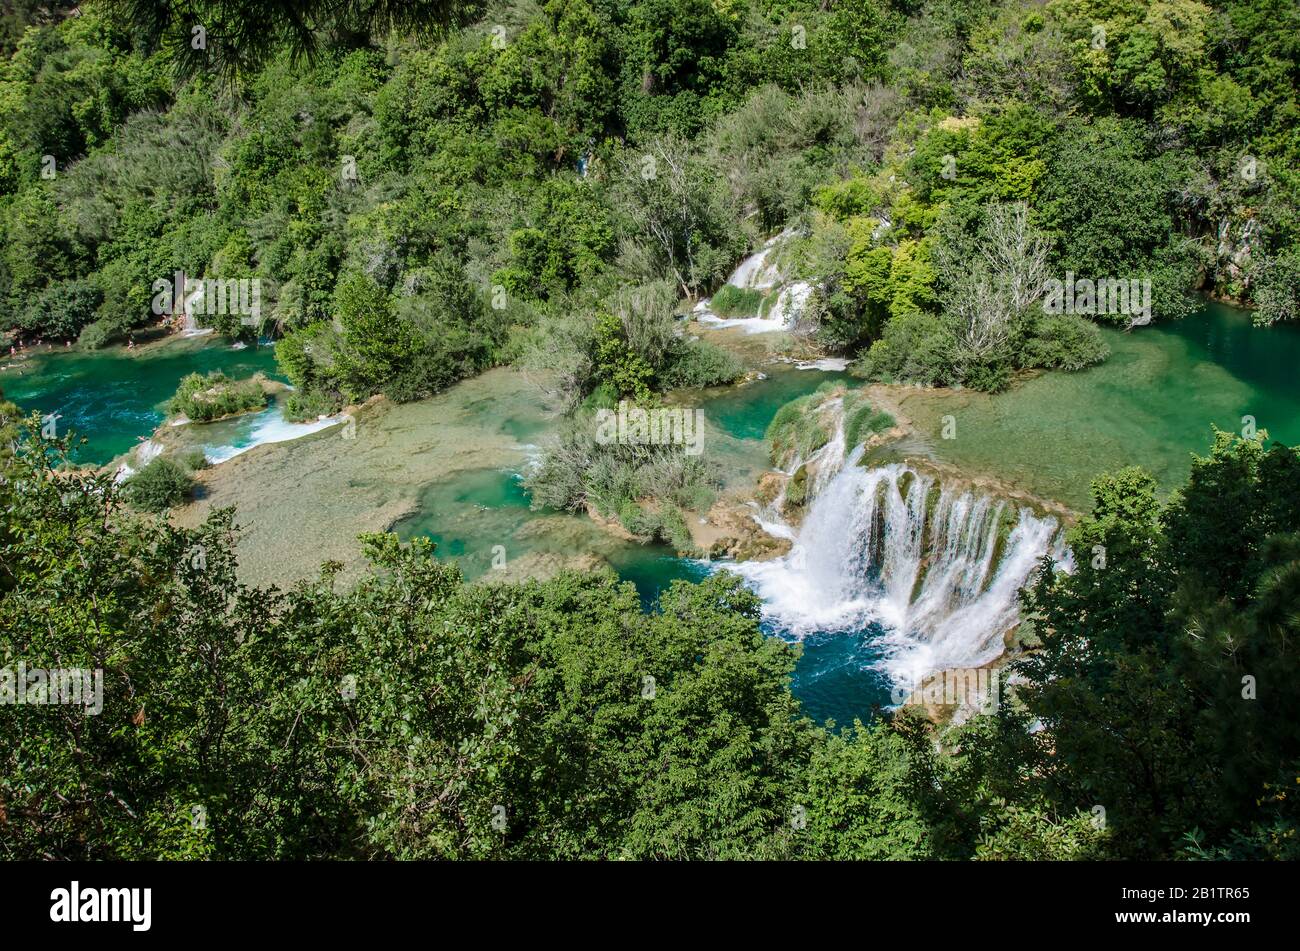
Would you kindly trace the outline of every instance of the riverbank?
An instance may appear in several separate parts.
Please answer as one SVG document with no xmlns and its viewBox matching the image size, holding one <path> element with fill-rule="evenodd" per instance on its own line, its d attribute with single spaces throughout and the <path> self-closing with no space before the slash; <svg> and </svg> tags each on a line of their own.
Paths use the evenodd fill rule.
<svg viewBox="0 0 1300 951">
<path fill-rule="evenodd" d="M 553 427 L 537 386 L 517 370 L 501 368 L 460 383 L 431 399 L 398 406 L 380 397 L 344 416 L 298 426 L 276 417 L 276 408 L 215 423 L 166 426 L 160 407 L 186 373 L 216 369 L 240 377 L 275 364 L 270 347 L 236 349 L 210 338 L 172 338 L 136 351 L 54 354 L 35 360 L 49 389 L 36 395 L 61 414 L 91 422 L 90 459 L 114 443 L 124 452 L 202 449 L 214 465 L 198 472 L 197 499 L 171 513 L 176 523 L 192 527 L 216 507 L 235 506 L 240 579 L 249 584 L 286 586 L 317 575 L 324 560 L 343 564 L 339 584 L 350 585 L 362 572 L 358 534 L 387 530 L 436 542 L 438 558 L 456 560 L 467 579 L 511 580 L 606 567 L 636 585 L 646 606 L 675 579 L 697 579 L 723 565 L 744 574 L 764 600 L 764 631 L 802 645 L 793 688 L 811 717 L 845 722 L 888 704 L 897 677 L 948 666 L 1000 664 L 1021 637 L 1014 610 L 1019 580 L 1050 543 L 1049 520 L 1064 526 L 1089 507 L 1088 483 L 1100 471 L 1141 463 L 1171 488 L 1210 439 L 1209 423 L 1253 413 L 1261 427 L 1296 443 L 1292 372 L 1300 328 L 1251 329 L 1248 316 L 1210 305 L 1181 324 L 1107 333 L 1114 354 L 1108 363 L 1078 374 L 1040 373 L 1001 395 L 861 382 L 782 332 L 750 334 L 738 328 L 700 329 L 701 336 L 738 354 L 750 371 L 737 385 L 667 393 L 665 403 L 702 411 L 705 456 L 719 467 L 723 483 L 712 505 L 686 519 L 694 547 L 710 561 L 677 557 L 665 544 L 640 544 L 606 519 L 534 509 L 520 479 Z M 807 527 L 816 498 L 776 519 L 770 507 L 790 476 L 774 470 L 763 435 L 781 407 L 820 388 L 892 416 L 892 426 L 871 435 L 858 461 Z M 879 536 L 920 537 L 940 520 L 962 539 L 946 564 L 910 550 L 885 552 Z M 995 595 L 955 610 L 953 598 L 996 588 Z M 1003 574 L 991 571 L 1014 546 L 1018 553 Z M 890 487 L 903 505 L 882 506 Z M 898 590 L 880 597 L 882 580 Z"/>
<path fill-rule="evenodd" d="M 381 397 L 370 400 L 337 426 L 295 440 L 258 446 L 198 474 L 200 498 L 172 513 L 177 525 L 197 525 L 213 508 L 235 506 L 242 531 L 238 546 L 241 579 L 248 583 L 285 585 L 316 574 L 323 560 L 337 561 L 345 565 L 341 580 L 346 583 L 360 566 L 358 534 L 387 530 L 417 510 L 422 489 L 457 472 L 517 464 L 526 451 L 522 442 L 544 422 L 532 386 L 517 372 L 498 368 L 463 383 L 442 394 L 418 403 L 395 404 Z"/>
<path fill-rule="evenodd" d="M 592 568 L 603 564 L 665 582 L 683 573 L 659 561 L 677 562 L 662 546 L 639 544 L 605 521 L 566 513 L 533 511 L 517 480 L 552 425 L 533 382 L 515 369 L 499 368 L 460 383 L 428 400 L 400 405 L 378 397 L 351 413 L 352 421 L 290 441 L 257 446 L 197 474 L 199 498 L 172 513 L 178 525 L 197 525 L 214 507 L 235 506 L 243 532 L 238 545 L 241 578 L 248 583 L 285 585 L 315 575 L 322 560 L 337 560 L 346 566 L 340 580 L 345 584 L 361 566 L 357 534 L 394 529 L 405 537 L 428 536 L 438 544 L 439 556 L 460 558 L 467 576 L 505 579 L 549 575 L 563 568 Z M 697 403 L 750 397 L 759 406 L 757 422 L 704 412 L 709 423 L 708 451 L 720 462 L 727 484 L 710 510 L 689 520 L 700 551 L 747 557 L 784 551 L 789 542 L 766 537 L 756 523 L 746 521 L 753 486 L 767 470 L 766 451 L 757 435 L 788 394 L 815 388 L 825 374 L 777 367 L 780 377 L 692 395 Z"/>
</svg>

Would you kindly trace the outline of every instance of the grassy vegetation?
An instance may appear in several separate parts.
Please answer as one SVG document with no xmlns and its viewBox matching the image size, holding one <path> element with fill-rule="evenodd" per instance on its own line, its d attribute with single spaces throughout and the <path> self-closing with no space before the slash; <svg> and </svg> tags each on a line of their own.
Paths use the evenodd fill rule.
<svg viewBox="0 0 1300 951">
<path fill-rule="evenodd" d="M 224 417 L 265 408 L 269 399 L 263 387 L 260 375 L 244 380 L 232 380 L 219 370 L 206 374 L 192 373 L 183 378 L 175 394 L 168 402 L 167 409 L 170 414 L 184 416 L 195 422 L 206 422 Z"/>
<path fill-rule="evenodd" d="M 769 445 L 769 453 L 774 465 L 781 467 L 788 465 L 796 458 L 806 460 L 833 437 L 831 428 L 834 424 L 824 411 L 828 400 L 843 397 L 843 388 L 833 383 L 824 383 L 813 393 L 795 399 L 780 407 L 767 427 L 765 438 Z"/>
<path fill-rule="evenodd" d="M 152 460 L 141 469 L 127 478 L 123 483 L 123 495 L 132 506 L 142 511 L 153 513 L 160 513 L 186 502 L 193 491 L 194 481 L 187 467 L 166 457 L 159 457 Z"/>
<path fill-rule="evenodd" d="M 701 455 L 688 454 L 682 445 L 644 445 L 598 442 L 595 437 L 596 424 L 590 411 L 579 412 L 543 449 L 533 467 L 525 474 L 524 483 L 536 507 L 580 512 L 590 507 L 603 516 L 615 516 L 627 531 L 644 540 L 663 540 L 685 555 L 695 553 L 683 513 L 706 511 L 722 482 L 716 465 Z"/>
<path fill-rule="evenodd" d="M 730 284 L 726 284 L 712 295 L 710 302 L 710 310 L 721 317 L 747 317 L 758 316 L 764 304 L 769 303 L 767 294 L 757 289 L 739 288 Z"/>
<path fill-rule="evenodd" d="M 892 415 L 874 408 L 865 397 L 850 393 L 845 396 L 844 421 L 846 452 L 850 451 L 872 435 L 886 431 L 895 425 L 895 420 Z"/>
</svg>

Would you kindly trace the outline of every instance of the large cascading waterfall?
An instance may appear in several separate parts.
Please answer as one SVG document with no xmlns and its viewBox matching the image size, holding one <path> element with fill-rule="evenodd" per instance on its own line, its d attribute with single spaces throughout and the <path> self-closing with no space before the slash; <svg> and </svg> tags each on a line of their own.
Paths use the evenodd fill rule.
<svg viewBox="0 0 1300 951">
<path fill-rule="evenodd" d="M 1002 653 L 1004 635 L 1018 620 L 1018 592 L 1046 553 L 1068 568 L 1069 556 L 1056 520 L 967 489 L 947 487 L 928 474 L 901 463 L 866 469 L 858 465 L 859 448 L 818 491 L 786 557 L 766 562 L 746 562 L 735 566 L 763 598 L 767 619 L 796 638 L 819 631 L 859 631 L 874 623 L 882 629 L 880 666 L 897 683 L 915 683 L 940 669 L 981 667 Z"/>
</svg>

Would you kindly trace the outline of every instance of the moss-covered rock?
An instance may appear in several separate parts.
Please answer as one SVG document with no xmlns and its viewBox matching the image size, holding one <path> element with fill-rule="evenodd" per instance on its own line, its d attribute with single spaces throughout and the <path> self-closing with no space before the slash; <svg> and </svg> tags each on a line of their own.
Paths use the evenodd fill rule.
<svg viewBox="0 0 1300 951">
<path fill-rule="evenodd" d="M 786 504 L 790 506 L 801 507 L 807 502 L 809 488 L 807 466 L 802 464 L 791 477 L 786 487 Z"/>
</svg>

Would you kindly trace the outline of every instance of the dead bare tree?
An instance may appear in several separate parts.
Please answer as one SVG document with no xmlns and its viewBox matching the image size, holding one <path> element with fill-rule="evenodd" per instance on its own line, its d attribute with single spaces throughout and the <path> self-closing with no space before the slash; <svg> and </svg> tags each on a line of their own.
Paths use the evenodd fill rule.
<svg viewBox="0 0 1300 951">
<path fill-rule="evenodd" d="M 944 297 L 945 311 L 954 321 L 956 333 L 966 356 L 977 363 L 1007 344 L 1015 320 L 1043 296 L 1049 275 L 1048 262 L 1050 243 L 1029 221 L 1027 208 L 1022 202 L 987 207 L 973 253 L 964 254 L 949 247 L 941 247 L 936 264 L 948 290 Z"/>
<path fill-rule="evenodd" d="M 955 321 L 958 338 L 965 356 L 976 362 L 980 362 L 1000 350 L 1008 341 L 1015 312 L 1012 307 L 1010 296 L 996 277 L 980 264 L 966 272 L 956 285 L 947 302 L 949 315 Z"/>
<path fill-rule="evenodd" d="M 628 155 L 616 185 L 618 203 L 626 210 L 633 235 L 653 248 L 664 273 L 671 274 L 685 296 L 693 297 L 702 283 L 714 277 L 722 258 L 711 245 L 732 229 L 734 218 L 726 204 L 726 182 L 694 153 L 689 143 L 672 135 L 650 140 L 642 151 Z"/>
<path fill-rule="evenodd" d="M 1015 312 L 1019 314 L 1042 297 L 1048 277 L 1049 241 L 1030 223 L 1027 205 L 1020 202 L 990 206 L 987 210 L 981 233 L 981 252 L 990 271 L 1005 285 Z"/>
</svg>

